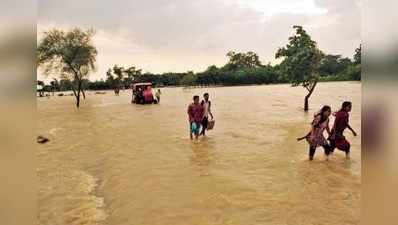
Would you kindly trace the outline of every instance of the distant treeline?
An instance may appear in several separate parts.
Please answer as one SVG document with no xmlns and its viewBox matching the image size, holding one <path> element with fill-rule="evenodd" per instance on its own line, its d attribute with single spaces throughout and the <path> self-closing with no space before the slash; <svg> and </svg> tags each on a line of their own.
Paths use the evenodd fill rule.
<svg viewBox="0 0 398 225">
<path fill-rule="evenodd" d="M 144 73 L 140 70 L 133 67 L 126 68 L 116 65 L 108 70 L 106 76 L 108 78 L 95 81 L 84 80 L 83 85 L 83 89 L 90 90 L 103 90 L 119 88 L 128 88 L 132 82 L 151 82 L 156 86 L 200 86 L 223 85 L 228 86 L 239 85 L 264 84 L 289 83 L 289 79 L 281 72 L 283 64 L 273 65 L 268 64 L 264 65 L 260 62 L 259 57 L 256 53 L 252 52 L 242 53 L 229 52 L 226 56 L 230 59 L 224 66 L 220 67 L 213 65 L 208 67 L 205 71 L 196 73 L 190 71 L 183 73 L 167 73 L 157 74 L 146 72 Z M 343 57 L 340 55 L 322 55 L 322 59 L 318 70 L 320 81 L 357 81 L 361 80 L 361 51 L 360 47 L 356 49 L 353 59 Z M 38 84 L 43 86 L 44 91 L 68 91 L 72 89 L 73 81 L 66 79 L 57 80 L 55 79 L 48 84 L 44 85 L 40 80 Z"/>
</svg>

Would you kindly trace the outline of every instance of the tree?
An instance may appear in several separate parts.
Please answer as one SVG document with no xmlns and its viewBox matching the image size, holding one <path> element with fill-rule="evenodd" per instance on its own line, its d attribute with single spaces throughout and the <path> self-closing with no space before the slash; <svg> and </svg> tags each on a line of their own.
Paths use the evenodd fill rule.
<svg viewBox="0 0 398 225">
<path fill-rule="evenodd" d="M 233 51 L 231 51 L 227 53 L 227 57 L 229 58 L 229 62 L 223 67 L 227 70 L 235 70 L 251 68 L 257 68 L 262 66 L 261 61 L 260 63 L 259 56 L 255 53 L 250 51 L 246 53 L 236 53 Z"/>
<path fill-rule="evenodd" d="M 139 78 L 142 74 L 142 70 L 140 69 L 136 69 L 136 67 L 132 66 L 125 70 L 125 72 L 127 75 L 127 76 L 124 80 L 124 84 L 126 87 L 130 85 L 133 81 L 138 80 L 139 80 Z"/>
<path fill-rule="evenodd" d="M 58 80 L 55 78 L 52 79 L 54 80 L 50 82 L 51 87 L 52 95 L 54 95 L 54 92 L 59 90 L 59 85 L 60 87 Z"/>
<path fill-rule="evenodd" d="M 329 55 L 324 55 L 321 60 L 319 71 L 321 76 L 326 76 L 342 74 L 352 63 L 350 59 L 348 58 L 344 58 L 343 59 L 341 55 L 333 55 L 327 54 Z"/>
<path fill-rule="evenodd" d="M 359 47 L 355 49 L 354 60 L 354 64 L 361 64 L 361 43 Z"/>
<path fill-rule="evenodd" d="M 112 73 L 112 69 L 108 69 L 106 73 L 106 77 L 107 77 L 106 81 L 109 82 L 113 87 L 114 83 L 114 78 Z"/>
<path fill-rule="evenodd" d="M 124 80 L 126 72 L 127 71 L 123 68 L 125 67 L 120 67 L 117 65 L 113 65 L 115 66 L 111 69 L 108 69 L 107 73 L 106 74 L 107 80 L 106 80 L 115 91 L 118 91 L 123 85 Z"/>
<path fill-rule="evenodd" d="M 357 64 L 355 65 L 351 65 L 351 66 L 347 68 L 346 75 L 348 80 L 352 80 L 359 81 L 361 80 L 361 64 Z"/>
<path fill-rule="evenodd" d="M 220 82 L 219 80 L 219 76 L 220 72 L 216 65 L 211 65 L 203 72 L 197 74 L 197 82 L 202 85 L 216 84 Z"/>
<path fill-rule="evenodd" d="M 284 48 L 279 48 L 276 54 L 276 58 L 284 57 L 280 67 L 282 73 L 293 86 L 298 86 L 300 85 L 307 89 L 308 93 L 305 97 L 304 102 L 304 111 L 308 111 L 308 100 L 315 88 L 319 79 L 319 67 L 322 55 L 321 51 L 317 47 L 316 42 L 312 40 L 305 30 L 300 26 L 295 25 L 294 27 L 296 34 L 289 38 L 289 43 Z"/>
<path fill-rule="evenodd" d="M 61 30 L 54 29 L 44 32 L 44 36 L 40 41 L 37 48 L 37 60 L 38 66 L 44 68 L 44 72 L 48 75 L 51 72 L 58 72 L 61 78 L 72 81 L 71 87 L 74 95 L 76 98 L 76 105 L 79 109 L 80 103 L 80 99 L 81 93 L 85 99 L 85 94 L 83 88 L 83 80 L 88 77 L 90 71 L 95 70 L 95 64 L 97 53 L 97 49 L 91 44 L 94 33 L 93 29 L 84 31 L 78 28 L 75 28 L 66 32 Z"/>
<path fill-rule="evenodd" d="M 72 85 L 73 85 L 71 81 L 67 79 L 61 79 L 59 83 L 59 87 L 60 91 L 67 91 L 72 90 Z"/>
<path fill-rule="evenodd" d="M 39 80 L 37 80 L 37 92 L 39 92 L 39 97 L 43 97 L 44 95 L 44 89 L 45 83 L 43 81 Z"/>
<path fill-rule="evenodd" d="M 189 71 L 185 74 L 187 75 L 184 75 L 180 81 L 180 84 L 186 86 L 194 85 L 196 82 L 196 77 L 194 73 L 192 72 L 194 71 Z"/>
<path fill-rule="evenodd" d="M 116 85 L 120 86 L 123 79 L 124 78 L 125 70 L 123 67 L 120 67 L 116 65 L 115 64 L 113 68 L 113 72 L 116 76 L 115 79 L 117 83 Z"/>
</svg>

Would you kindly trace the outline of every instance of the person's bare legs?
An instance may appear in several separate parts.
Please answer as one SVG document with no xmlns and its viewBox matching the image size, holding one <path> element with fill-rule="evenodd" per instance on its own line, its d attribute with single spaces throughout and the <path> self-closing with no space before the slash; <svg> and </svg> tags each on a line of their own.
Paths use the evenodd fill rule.
<svg viewBox="0 0 398 225">
<path fill-rule="evenodd" d="M 346 151 L 346 159 L 349 160 L 350 160 L 350 151 Z"/>
<path fill-rule="evenodd" d="M 192 123 L 189 124 L 189 129 L 190 139 L 193 140 L 192 127 Z"/>
<path fill-rule="evenodd" d="M 203 126 L 201 133 L 200 134 L 204 136 L 205 136 L 205 128 Z"/>
</svg>

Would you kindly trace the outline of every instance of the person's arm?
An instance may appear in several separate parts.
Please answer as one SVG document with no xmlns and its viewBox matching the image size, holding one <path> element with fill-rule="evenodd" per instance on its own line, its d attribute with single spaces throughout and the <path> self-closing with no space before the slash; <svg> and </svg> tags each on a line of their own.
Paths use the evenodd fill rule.
<svg viewBox="0 0 398 225">
<path fill-rule="evenodd" d="M 202 117 L 201 115 L 201 120 L 203 121 L 205 117 L 205 109 L 203 105 L 201 105 L 201 113 Z"/>
<path fill-rule="evenodd" d="M 326 130 L 329 136 L 331 136 L 331 133 L 329 124 L 329 120 L 328 118 Z"/>
<path fill-rule="evenodd" d="M 319 124 L 320 120 L 320 116 L 316 116 L 313 121 L 311 125 L 310 138 L 312 139 L 313 136 L 315 131 L 315 127 Z"/>
<path fill-rule="evenodd" d="M 190 104 L 188 107 L 187 113 L 189 118 L 189 122 L 193 121 L 192 120 L 192 108 Z"/>
<path fill-rule="evenodd" d="M 354 128 L 350 128 L 352 127 L 348 124 L 347 123 L 347 128 L 352 132 L 354 136 L 357 136 L 357 133 L 352 129 Z"/>
<path fill-rule="evenodd" d="M 211 111 L 211 102 L 209 102 L 209 105 L 208 112 L 211 117 L 212 120 L 214 117 Z"/>
</svg>

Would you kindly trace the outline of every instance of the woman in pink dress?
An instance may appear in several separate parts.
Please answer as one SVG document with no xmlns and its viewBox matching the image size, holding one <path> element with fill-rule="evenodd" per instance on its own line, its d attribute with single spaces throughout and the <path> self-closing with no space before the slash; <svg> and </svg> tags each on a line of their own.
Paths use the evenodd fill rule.
<svg viewBox="0 0 398 225">
<path fill-rule="evenodd" d="M 311 129 L 310 133 L 306 136 L 307 141 L 310 145 L 309 150 L 309 160 L 313 160 L 314 155 L 317 147 L 323 146 L 325 154 L 328 157 L 331 151 L 331 148 L 326 139 L 324 136 L 325 129 L 330 136 L 329 119 L 329 117 L 331 113 L 331 109 L 330 106 L 323 106 L 319 113 L 317 113 L 314 117 L 314 119 L 311 125 Z"/>
</svg>

